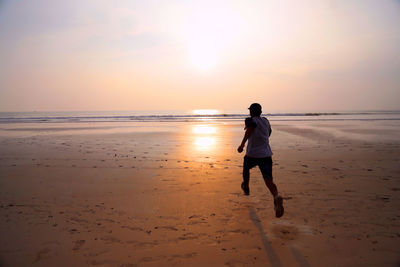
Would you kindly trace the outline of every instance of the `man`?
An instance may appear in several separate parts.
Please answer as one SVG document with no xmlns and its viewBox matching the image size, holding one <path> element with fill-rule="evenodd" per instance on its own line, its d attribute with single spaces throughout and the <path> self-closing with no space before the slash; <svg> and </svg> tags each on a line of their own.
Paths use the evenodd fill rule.
<svg viewBox="0 0 400 267">
<path fill-rule="evenodd" d="M 246 196 L 250 194 L 249 184 L 250 174 L 250 169 L 256 166 L 258 166 L 263 176 L 266 185 L 270 191 L 274 198 L 274 204 L 275 214 L 278 218 L 282 216 L 284 212 L 283 201 L 282 197 L 278 195 L 277 186 L 274 184 L 272 174 L 272 152 L 269 143 L 269 137 L 272 131 L 268 119 L 261 117 L 262 109 L 261 105 L 257 103 L 253 103 L 249 108 L 251 118 L 245 118 L 245 133 L 242 141 L 237 150 L 240 154 L 248 140 L 245 157 L 244 155 L 243 172 L 243 180 L 241 187 Z"/>
</svg>

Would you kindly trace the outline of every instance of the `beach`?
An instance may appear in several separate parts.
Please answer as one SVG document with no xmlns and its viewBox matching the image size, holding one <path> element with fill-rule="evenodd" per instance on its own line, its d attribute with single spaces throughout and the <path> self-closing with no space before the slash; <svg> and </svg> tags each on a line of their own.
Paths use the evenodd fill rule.
<svg viewBox="0 0 400 267">
<path fill-rule="evenodd" d="M 279 192 L 284 199 L 285 213 L 282 218 L 275 218 L 272 199 L 257 168 L 251 169 L 250 196 L 245 196 L 241 190 L 243 154 L 239 154 L 236 150 L 243 136 L 243 121 L 200 120 L 187 122 L 126 122 L 0 123 L 0 262 L 0 266 L 85 266 L 89 265 L 124 266 L 399 266 L 400 259 L 400 120 L 271 121 L 273 131 L 270 141 L 273 152 L 273 173 Z"/>
</svg>

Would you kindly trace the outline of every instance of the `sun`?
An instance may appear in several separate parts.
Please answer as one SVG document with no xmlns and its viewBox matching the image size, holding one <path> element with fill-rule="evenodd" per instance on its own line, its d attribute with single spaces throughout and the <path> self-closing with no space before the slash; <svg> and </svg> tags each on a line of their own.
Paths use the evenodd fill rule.
<svg viewBox="0 0 400 267">
<path fill-rule="evenodd" d="M 216 3 L 212 2 L 213 8 L 211 8 L 209 3 L 205 2 L 197 5 L 189 12 L 183 25 L 185 25 L 182 30 L 184 42 L 187 50 L 188 60 L 195 68 L 204 71 L 208 71 L 223 67 L 230 49 L 238 41 L 241 18 L 236 10 L 230 4 L 222 3 Z"/>
<path fill-rule="evenodd" d="M 216 48 L 212 45 L 205 42 L 198 41 L 198 42 L 191 44 L 189 48 L 189 59 L 192 64 L 196 67 L 201 70 L 209 70 L 213 68 L 217 65 L 218 59 L 218 54 Z"/>
</svg>

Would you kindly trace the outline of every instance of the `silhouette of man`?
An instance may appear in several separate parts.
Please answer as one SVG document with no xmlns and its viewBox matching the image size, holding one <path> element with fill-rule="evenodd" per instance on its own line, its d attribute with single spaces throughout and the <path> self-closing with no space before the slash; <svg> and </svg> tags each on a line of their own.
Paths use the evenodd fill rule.
<svg viewBox="0 0 400 267">
<path fill-rule="evenodd" d="M 278 218 L 282 216 L 284 212 L 283 201 L 282 197 L 278 193 L 277 187 L 273 181 L 272 170 L 272 151 L 269 144 L 269 137 L 272 131 L 270 124 L 267 118 L 261 117 L 262 109 L 261 105 L 257 103 L 254 103 L 248 108 L 251 116 L 245 119 L 245 133 L 242 141 L 240 145 L 237 149 L 239 153 L 241 153 L 247 141 L 246 154 L 244 157 L 243 168 L 243 180 L 241 187 L 245 195 L 249 195 L 250 191 L 249 187 L 250 171 L 253 167 L 258 166 L 264 179 L 266 185 L 274 198 L 274 204 L 275 214 Z"/>
</svg>

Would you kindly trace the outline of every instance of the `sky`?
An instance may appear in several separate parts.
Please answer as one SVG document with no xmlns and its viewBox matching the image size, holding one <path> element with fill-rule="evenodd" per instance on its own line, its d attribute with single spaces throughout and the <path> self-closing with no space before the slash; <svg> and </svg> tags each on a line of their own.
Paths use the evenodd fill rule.
<svg viewBox="0 0 400 267">
<path fill-rule="evenodd" d="M 221 110 L 246 109 L 251 102 L 259 102 L 268 111 L 400 110 L 400 0 L 262 0 L 201 1 L 179 0 L 160 1 L 84 0 L 0 0 L 0 111 L 147 110 L 217 109 Z"/>
</svg>

